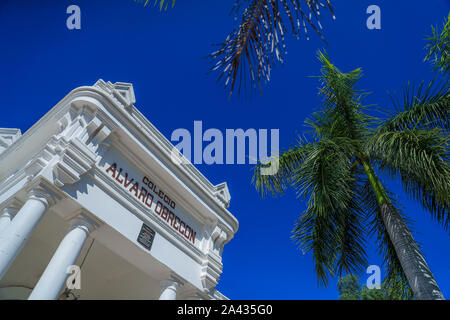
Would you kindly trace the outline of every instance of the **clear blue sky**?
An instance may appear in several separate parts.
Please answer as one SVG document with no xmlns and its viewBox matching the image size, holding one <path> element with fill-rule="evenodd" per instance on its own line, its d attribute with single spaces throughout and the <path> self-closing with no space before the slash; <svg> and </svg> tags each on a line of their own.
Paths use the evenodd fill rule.
<svg viewBox="0 0 450 320">
<path fill-rule="evenodd" d="M 228 101 L 226 91 L 215 82 L 216 75 L 206 75 L 210 65 L 204 57 L 213 50 L 211 44 L 221 42 L 236 23 L 229 14 L 234 0 L 178 0 L 174 9 L 161 13 L 153 7 L 144 8 L 131 0 L 98 0 L 84 1 L 70 0 L 10 1 L 0 0 L 0 80 L 1 110 L 0 127 L 15 127 L 25 131 L 39 119 L 72 89 L 82 85 L 93 85 L 97 79 L 134 83 L 138 109 L 167 137 L 177 128 L 193 129 L 193 120 L 202 120 L 204 128 L 217 128 L 225 132 L 225 128 L 280 128 L 280 148 L 285 148 L 295 141 L 296 134 L 304 130 L 303 121 L 320 103 L 317 93 L 318 81 L 307 76 L 318 75 L 319 65 L 315 57 L 316 51 L 325 45 L 313 34 L 310 41 L 288 38 L 288 52 L 284 66 L 277 66 L 273 72 L 271 83 L 265 87 L 262 95 L 248 99 L 236 97 Z M 224 271 L 218 288 L 231 299 L 337 299 L 336 280 L 326 288 L 317 286 L 311 254 L 303 255 L 289 238 L 295 219 L 305 206 L 291 193 L 281 198 L 261 200 L 251 184 L 251 165 L 198 165 L 200 171 L 215 184 L 227 181 L 232 197 L 230 210 L 240 222 L 240 228 L 234 239 L 226 246 L 223 258 Z M 387 91 L 398 93 L 407 82 L 432 79 L 431 67 L 423 62 L 425 41 L 432 25 L 441 25 L 450 8 L 449 0 L 347 0 L 334 2 L 337 18 L 334 22 L 325 11 L 322 21 L 329 44 L 327 49 L 334 63 L 345 72 L 361 66 L 365 74 L 359 86 L 373 93 L 365 102 L 389 108 L 391 104 Z M 416 238 L 422 245 L 424 254 L 445 296 L 450 298 L 450 243 L 448 234 L 412 201 L 406 200 L 398 183 L 387 181 L 405 207 L 404 211 L 415 221 Z M 382 30 L 371 31 L 366 28 L 366 8 L 372 4 L 380 5 L 382 12 Z M 81 7 L 82 29 L 69 31 L 66 27 L 66 8 L 73 3 Z M 368 246 L 370 264 L 381 264 L 371 239 Z"/>
</svg>

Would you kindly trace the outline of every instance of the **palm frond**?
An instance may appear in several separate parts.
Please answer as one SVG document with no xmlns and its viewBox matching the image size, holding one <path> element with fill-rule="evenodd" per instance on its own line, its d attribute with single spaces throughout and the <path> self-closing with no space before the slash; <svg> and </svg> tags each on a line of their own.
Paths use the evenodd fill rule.
<svg viewBox="0 0 450 320">
<path fill-rule="evenodd" d="M 237 0 L 234 8 L 236 16 L 244 3 L 248 3 L 243 12 L 240 25 L 230 33 L 224 42 L 219 45 L 219 49 L 210 55 L 213 65 L 211 70 L 220 72 L 218 81 L 223 79 L 226 87 L 230 84 L 230 96 L 237 85 L 241 90 L 242 84 L 246 87 L 248 82 L 251 88 L 258 86 L 261 90 L 262 84 L 270 80 L 270 73 L 274 62 L 284 62 L 282 57 L 286 52 L 285 35 L 288 31 L 286 25 L 290 25 L 291 32 L 298 37 L 302 29 L 307 34 L 308 26 L 314 30 L 323 38 L 319 30 L 322 28 L 319 19 L 321 7 L 326 7 L 318 0 L 302 0 L 307 7 L 303 9 L 299 0 Z M 330 2 L 325 0 L 328 10 L 334 15 Z"/>
<path fill-rule="evenodd" d="M 322 128 L 327 128 L 323 125 L 333 124 L 333 131 L 329 133 L 335 136 L 343 136 L 355 139 L 363 138 L 368 135 L 368 127 L 375 123 L 376 119 L 363 112 L 370 106 L 362 106 L 362 98 L 368 94 L 362 91 L 357 90 L 356 84 L 363 74 L 360 68 L 346 73 L 340 71 L 336 66 L 331 63 L 327 54 L 319 51 L 318 58 L 322 65 L 321 74 L 319 78 L 321 85 L 319 89 L 319 94 L 323 100 L 322 104 L 323 110 L 322 120 L 327 118 L 326 122 L 322 122 Z M 318 119 L 317 114 L 314 118 Z"/>
<path fill-rule="evenodd" d="M 155 0 L 154 2 L 154 6 L 159 6 L 160 11 L 165 10 L 167 10 L 170 2 L 170 0 Z M 133 0 L 136 2 L 140 3 L 144 3 L 144 8 L 148 4 L 152 2 L 152 0 Z M 176 0 L 172 0 L 172 5 L 170 6 L 174 7 Z"/>
<path fill-rule="evenodd" d="M 341 220 L 339 224 L 340 240 L 340 244 L 336 249 L 339 255 L 338 259 L 336 263 L 337 273 L 340 276 L 345 273 L 359 273 L 366 268 L 368 264 L 365 252 L 365 237 L 367 234 L 365 219 L 365 214 L 360 192 L 361 184 L 360 178 L 361 174 L 360 169 L 355 162 L 351 169 L 352 180 L 351 185 L 351 189 L 354 190 L 352 198 L 348 200 L 347 209 L 340 214 Z"/>
<path fill-rule="evenodd" d="M 450 48 L 450 12 L 440 34 L 432 25 L 432 35 L 427 39 L 429 42 L 427 46 L 428 51 L 424 61 L 432 61 L 434 65 L 436 70 L 446 73 L 450 72 L 450 54 L 449 56 Z"/>
<path fill-rule="evenodd" d="M 382 282 L 382 289 L 385 293 L 388 300 L 410 300 L 414 299 L 414 295 L 412 290 L 408 282 L 404 273 L 397 276 L 392 276 L 388 278 Z"/>
<path fill-rule="evenodd" d="M 394 101 L 395 111 L 389 112 L 389 118 L 385 119 L 383 124 L 379 127 L 378 131 L 387 131 L 418 128 L 441 128 L 448 131 L 450 128 L 450 101 L 449 84 L 448 80 L 438 85 L 435 79 L 428 84 L 421 83 L 416 89 L 414 85 L 408 84 L 403 91 L 403 100 Z"/>
<path fill-rule="evenodd" d="M 323 139 L 310 147 L 295 175 L 295 187 L 300 198 L 308 198 L 308 206 L 304 214 L 299 217 L 293 230 L 292 238 L 305 253 L 312 250 L 316 273 L 321 284 L 327 285 L 329 276 L 333 276 L 337 273 L 355 271 L 365 264 L 365 255 L 363 243 L 364 229 L 360 222 L 362 213 L 353 188 L 356 181 L 352 159 L 352 150 L 345 148 L 351 143 L 343 144 L 329 139 Z"/>
<path fill-rule="evenodd" d="M 266 175 L 262 173 L 262 169 L 268 166 L 268 164 L 259 162 L 254 168 L 252 182 L 262 197 L 264 197 L 268 194 L 275 196 L 284 194 L 289 187 L 292 186 L 292 180 L 297 169 L 300 165 L 305 154 L 311 146 L 302 139 L 300 137 L 297 145 L 284 152 L 279 155 L 275 156 L 275 160 L 278 161 L 278 170 L 276 174 Z"/>
<path fill-rule="evenodd" d="M 450 177 L 449 154 L 449 136 L 441 130 L 437 129 L 407 129 L 400 131 L 389 131 L 376 134 L 367 140 L 366 147 L 367 152 L 378 164 L 380 169 L 395 177 L 400 176 L 405 192 L 421 203 L 424 209 L 428 210 L 435 219 L 447 229 L 450 227 L 449 209 L 450 203 Z"/>
<path fill-rule="evenodd" d="M 336 215 L 328 214 L 325 210 L 322 215 L 318 213 L 318 208 L 308 208 L 297 220 L 294 228 L 292 238 L 302 252 L 304 253 L 312 251 L 315 272 L 318 278 L 319 284 L 327 286 L 329 277 L 334 275 L 335 265 L 337 258 L 337 253 L 335 249 L 338 244 L 336 222 Z"/>
</svg>

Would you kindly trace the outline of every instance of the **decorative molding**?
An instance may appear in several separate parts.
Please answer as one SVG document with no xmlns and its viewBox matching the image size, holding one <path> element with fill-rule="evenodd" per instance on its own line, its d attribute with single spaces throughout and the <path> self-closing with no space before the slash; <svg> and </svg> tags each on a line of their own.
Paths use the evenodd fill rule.
<svg viewBox="0 0 450 320">
<path fill-rule="evenodd" d="M 207 292 L 216 287 L 220 278 L 221 272 L 222 274 L 223 268 L 222 263 L 214 259 L 210 254 L 202 263 L 201 272 L 200 278 L 204 289 Z"/>
<path fill-rule="evenodd" d="M 44 157 L 36 157 L 36 158 L 29 162 L 24 169 L 24 171 L 26 175 L 28 180 L 30 181 L 35 177 L 47 166 L 47 162 L 42 158 Z"/>
<path fill-rule="evenodd" d="M 209 294 L 212 299 L 215 300 L 229 300 L 229 298 L 228 298 L 216 289 L 214 288 Z"/>
<path fill-rule="evenodd" d="M 133 86 L 131 83 L 127 83 L 117 82 L 113 85 L 114 88 L 113 93 L 116 98 L 128 109 L 132 107 L 136 101 Z"/>
<path fill-rule="evenodd" d="M 49 138 L 39 153 L 34 156 L 25 166 L 23 170 L 29 181 L 33 180 L 37 175 L 43 175 L 58 187 L 68 184 L 72 184 L 80 180 L 81 176 L 93 167 L 99 155 L 98 152 L 101 146 L 105 152 L 104 147 L 102 143 L 111 135 L 112 131 L 110 123 L 106 124 L 97 114 L 97 106 L 88 99 L 84 102 L 79 99 L 77 103 L 69 102 L 70 107 L 68 111 L 60 116 L 57 122 L 57 133 Z M 43 171 L 48 167 L 48 172 Z"/>
<path fill-rule="evenodd" d="M 212 250 L 217 256 L 221 256 L 223 249 L 224 246 L 229 240 L 226 232 L 222 230 L 223 229 L 218 226 L 216 226 L 213 231 L 211 235 L 211 238 L 213 242 L 213 246 Z"/>
<path fill-rule="evenodd" d="M 123 107 L 129 111 L 131 111 L 131 107 L 135 104 L 136 101 L 133 86 L 131 83 L 117 82 L 116 83 L 106 82 L 100 78 L 93 86 L 96 87 L 104 91 L 110 95 L 114 100 L 120 103 Z"/>
<path fill-rule="evenodd" d="M 223 270 L 222 257 L 221 257 L 225 243 L 229 240 L 228 235 L 220 226 L 216 226 L 211 233 L 211 235 L 209 238 L 209 243 L 206 247 L 206 259 L 203 261 L 201 269 L 201 279 L 205 290 L 208 291 L 215 287 L 218 283 L 221 274 Z"/>
<path fill-rule="evenodd" d="M 224 207 L 224 208 L 228 208 L 230 203 L 231 197 L 228 187 L 226 182 L 222 182 L 224 183 L 219 184 L 214 187 L 215 191 L 214 192 L 215 197 L 221 202 Z"/>
<path fill-rule="evenodd" d="M 0 128 L 0 154 L 4 151 L 18 139 L 21 135 L 21 131 L 20 129 L 10 128 Z"/>
<path fill-rule="evenodd" d="M 96 154 L 90 150 L 78 139 L 74 138 L 67 143 L 65 145 L 59 153 L 60 158 L 53 168 L 54 178 L 54 182 L 56 186 L 60 187 L 66 184 L 72 184 L 80 180 L 81 176 L 89 170 L 91 169 L 95 162 L 96 158 Z"/>
<path fill-rule="evenodd" d="M 80 180 L 81 176 L 93 167 L 97 159 L 99 149 L 102 144 L 111 134 L 112 130 L 96 113 L 95 106 L 89 105 L 78 106 L 76 103 L 72 103 L 71 110 L 59 122 L 60 127 L 59 134 L 52 140 L 53 150 L 58 154 L 59 160 L 53 165 L 54 182 L 56 186 L 60 187 L 67 184 L 72 184 Z"/>
</svg>

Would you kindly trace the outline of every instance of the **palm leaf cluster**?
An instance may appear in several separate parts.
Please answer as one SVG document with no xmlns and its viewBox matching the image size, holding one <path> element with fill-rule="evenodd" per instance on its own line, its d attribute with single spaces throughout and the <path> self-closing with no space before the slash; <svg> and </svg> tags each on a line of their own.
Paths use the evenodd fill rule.
<svg viewBox="0 0 450 320">
<path fill-rule="evenodd" d="M 329 0 L 325 0 L 323 4 L 318 0 L 236 0 L 233 10 L 236 15 L 244 8 L 239 26 L 232 31 L 218 49 L 210 55 L 213 62 L 212 70 L 220 73 L 218 81 L 224 80 L 226 86 L 230 85 L 230 94 L 232 94 L 236 86 L 240 89 L 249 83 L 251 87 L 261 86 L 265 82 L 269 81 L 272 64 L 276 61 L 283 62 L 283 56 L 286 52 L 285 36 L 289 29 L 297 38 L 303 31 L 307 37 L 309 27 L 313 29 L 321 38 L 320 9 L 326 7 L 334 16 L 332 7 Z"/>
<path fill-rule="evenodd" d="M 379 289 L 370 289 L 365 285 L 360 283 L 359 277 L 353 274 L 349 274 L 344 277 L 340 278 L 337 283 L 337 287 L 339 294 L 339 300 L 411 300 L 413 297 L 412 293 L 407 282 L 397 278 L 394 285 L 383 281 Z"/>
<path fill-rule="evenodd" d="M 159 6 L 159 8 L 162 12 L 163 8 L 165 10 L 167 10 L 170 2 L 172 3 L 172 8 L 175 4 L 176 0 L 171 0 L 173 1 L 167 0 L 154 0 L 154 3 L 152 4 L 155 6 Z M 144 8 L 148 4 L 152 2 L 153 2 L 152 0 L 133 0 L 136 2 L 140 3 L 144 3 Z"/>
<path fill-rule="evenodd" d="M 422 129 L 407 129 L 399 131 L 376 132 L 369 141 L 367 149 L 380 169 L 393 177 L 400 177 L 405 191 L 420 203 L 425 209 L 429 211 L 436 220 L 443 225 L 445 229 L 449 231 L 450 223 L 448 212 L 449 210 L 450 188 L 449 150 L 449 135 L 442 130 L 437 128 L 432 130 Z"/>
<path fill-rule="evenodd" d="M 266 165 L 262 163 L 255 167 L 253 182 L 262 196 L 283 194 L 289 188 L 294 188 L 299 198 L 307 201 L 307 207 L 295 223 L 292 237 L 302 250 L 312 252 L 316 272 L 321 283 L 326 285 L 330 276 L 363 272 L 368 265 L 366 251 L 367 240 L 372 235 L 376 239 L 388 273 L 386 280 L 393 287 L 399 280 L 406 281 L 401 265 L 380 214 L 380 196 L 398 212 L 402 214 L 394 196 L 378 180 L 380 193 L 375 192 L 369 180 L 371 175 L 376 176 L 372 166 L 394 178 L 399 177 L 407 194 L 416 199 L 430 212 L 432 216 L 448 230 L 449 226 L 450 180 L 448 133 L 449 94 L 447 84 L 437 90 L 421 87 L 417 90 L 406 91 L 403 107 L 398 107 L 397 112 L 384 119 L 377 118 L 368 114 L 368 107 L 361 104 L 366 93 L 355 88 L 362 74 L 360 69 L 345 73 L 334 66 L 326 54 L 319 53 L 319 59 L 322 65 L 319 94 L 323 99 L 321 109 L 304 122 L 309 129 L 308 138 L 302 136 L 296 145 L 278 156 L 279 170 L 275 175 L 261 175 L 261 169 Z"/>
<path fill-rule="evenodd" d="M 383 125 L 382 130 L 398 130 L 420 128 L 432 129 L 435 128 L 442 128 L 447 131 L 450 129 L 450 121 L 448 105 L 449 103 L 449 85 L 448 78 L 444 77 L 439 84 L 436 78 L 428 84 L 422 83 L 417 87 L 410 83 L 406 86 L 402 95 L 403 99 L 393 99 L 394 105 L 394 112 L 385 111 L 388 115 L 387 121 Z"/>
<path fill-rule="evenodd" d="M 450 13 L 446 22 L 445 22 L 441 32 L 439 33 L 436 28 L 432 27 L 432 35 L 428 39 L 428 53 L 425 58 L 425 60 L 431 60 L 434 64 L 436 70 L 440 70 L 441 72 L 448 73 L 450 69 L 450 58 L 449 54 L 450 50 Z"/>
</svg>

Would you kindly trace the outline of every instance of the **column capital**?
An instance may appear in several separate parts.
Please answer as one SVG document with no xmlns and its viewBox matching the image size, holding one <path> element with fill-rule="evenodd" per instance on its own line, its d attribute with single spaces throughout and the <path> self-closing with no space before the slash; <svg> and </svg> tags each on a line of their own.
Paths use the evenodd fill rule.
<svg viewBox="0 0 450 320">
<path fill-rule="evenodd" d="M 191 290 L 186 290 L 181 293 L 180 298 L 183 300 L 208 300 L 208 299 L 204 293 L 199 292 L 199 290 L 197 289 L 189 289 Z"/>
<path fill-rule="evenodd" d="M 8 200 L 3 206 L 0 213 L 0 216 L 9 215 L 11 218 L 17 214 L 17 213 L 23 205 L 23 203 L 15 198 L 11 198 L 13 199 Z"/>
<path fill-rule="evenodd" d="M 99 223 L 92 218 L 88 216 L 88 215 L 84 213 L 80 213 L 75 217 L 71 219 L 71 223 L 70 230 L 77 228 L 81 228 L 82 229 L 88 234 L 90 233 L 99 227 Z"/>
<path fill-rule="evenodd" d="M 173 275 L 170 275 L 170 278 L 162 281 L 160 283 L 162 287 L 162 291 L 160 295 L 159 300 L 176 300 L 178 288 L 184 284 L 182 281 Z"/>
<path fill-rule="evenodd" d="M 33 186 L 28 189 L 27 194 L 29 199 L 34 199 L 42 202 L 45 206 L 47 208 L 55 204 L 59 197 L 52 191 L 48 187 L 41 184 L 40 184 Z"/>
<path fill-rule="evenodd" d="M 182 281 L 178 278 L 173 275 L 172 274 L 169 278 L 161 281 L 160 284 L 163 290 L 167 288 L 171 287 L 175 290 L 184 285 L 184 282 Z"/>
</svg>

